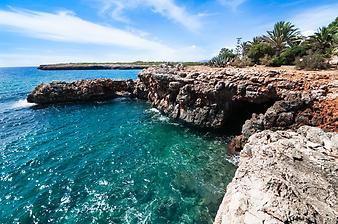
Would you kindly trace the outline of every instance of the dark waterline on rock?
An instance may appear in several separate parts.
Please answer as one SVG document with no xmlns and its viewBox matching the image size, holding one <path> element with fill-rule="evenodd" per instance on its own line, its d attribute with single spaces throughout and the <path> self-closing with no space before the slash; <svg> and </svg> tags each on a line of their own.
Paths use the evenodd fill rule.
<svg viewBox="0 0 338 224">
<path fill-rule="evenodd" d="M 49 221 L 53 223 L 170 223 L 211 223 L 215 215 L 227 184 L 234 175 L 235 167 L 228 160 L 226 153 L 226 140 L 216 135 L 193 130 L 172 122 L 143 101 L 122 99 L 84 104 L 69 104 L 38 108 L 32 107 L 24 101 L 25 97 L 37 84 L 54 80 L 70 81 L 80 79 L 102 78 L 135 79 L 138 71 L 39 71 L 34 68 L 0 68 L 0 223 L 12 223 L 18 221 L 24 223 L 38 222 L 45 223 Z"/>
</svg>

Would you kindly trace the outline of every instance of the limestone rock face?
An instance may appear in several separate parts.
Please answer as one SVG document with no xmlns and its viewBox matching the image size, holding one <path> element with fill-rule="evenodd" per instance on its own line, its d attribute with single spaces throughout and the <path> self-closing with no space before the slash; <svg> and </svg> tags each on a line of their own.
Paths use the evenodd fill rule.
<svg viewBox="0 0 338 224">
<path fill-rule="evenodd" d="M 43 104 L 73 102 L 89 101 L 110 99 L 119 96 L 129 96 L 132 94 L 134 87 L 134 82 L 131 80 L 123 80 L 123 81 L 107 79 L 97 79 L 93 80 L 84 80 L 68 83 L 67 82 L 55 81 L 48 84 L 41 84 L 34 89 L 27 97 L 27 101 L 32 103 Z"/>
<path fill-rule="evenodd" d="M 323 115 L 321 105 L 329 99 L 335 101 L 330 104 L 337 112 L 337 99 L 338 89 L 337 76 L 336 72 L 315 73 L 292 70 L 292 72 L 269 68 L 231 68 L 212 68 L 204 66 L 187 67 L 164 65 L 143 70 L 139 75 L 138 86 L 143 88 L 135 88 L 149 99 L 152 105 L 170 117 L 198 127 L 207 128 L 220 128 L 236 117 L 241 110 L 248 110 L 248 106 L 262 108 L 275 103 L 267 112 L 261 110 L 262 115 L 255 115 L 243 129 L 244 141 L 252 134 L 258 131 L 279 127 L 279 129 L 296 128 L 302 125 L 313 125 L 326 127 L 330 130 L 334 129 L 333 121 L 331 115 L 324 115 L 330 111 L 329 105 Z M 246 133 L 249 129 L 252 133 Z"/>
<path fill-rule="evenodd" d="M 228 185 L 226 193 L 215 220 L 216 224 L 225 223 L 229 224 L 246 223 L 274 223 L 317 223 L 334 224 L 338 223 L 338 133 L 327 133 L 318 128 L 306 126 L 302 126 L 296 132 L 290 131 L 278 131 L 274 132 L 269 130 L 257 133 L 251 136 L 241 152 L 240 157 L 239 167 L 232 182 Z"/>
<path fill-rule="evenodd" d="M 207 128 L 221 128 L 228 120 L 231 116 L 236 103 L 247 102 L 258 104 L 269 102 L 278 99 L 275 86 L 271 82 L 271 78 L 276 76 L 277 72 L 272 72 L 256 73 L 252 71 L 242 71 L 238 69 L 227 69 L 213 71 L 185 68 L 181 66 L 174 66 L 164 65 L 159 67 L 153 67 L 142 71 L 139 75 L 139 80 L 144 86 L 148 93 L 148 100 L 158 109 L 170 117 L 198 127 Z"/>
</svg>

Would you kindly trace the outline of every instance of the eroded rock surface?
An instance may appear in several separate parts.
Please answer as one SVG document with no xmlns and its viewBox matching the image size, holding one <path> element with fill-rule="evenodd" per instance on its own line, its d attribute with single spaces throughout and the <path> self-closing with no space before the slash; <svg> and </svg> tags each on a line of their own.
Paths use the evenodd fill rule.
<svg viewBox="0 0 338 224">
<path fill-rule="evenodd" d="M 305 72 L 282 70 L 267 68 L 212 68 L 200 66 L 190 67 L 163 65 L 159 67 L 154 67 L 143 70 L 139 76 L 139 81 L 142 85 L 143 92 L 147 94 L 150 102 L 158 109 L 170 117 L 199 127 L 214 128 L 222 128 L 242 110 L 246 110 L 250 107 L 256 107 L 256 112 L 270 104 L 276 103 L 263 115 L 255 115 L 243 129 L 244 141 L 253 133 L 273 127 L 288 128 L 295 128 L 303 125 L 330 126 L 332 120 L 317 119 L 315 115 L 321 111 L 320 107 L 312 107 L 316 102 L 328 99 L 335 100 L 338 94 L 338 74 L 334 72 L 319 73 L 321 72 Z M 338 110 L 338 105 L 334 106 Z M 249 136 L 247 133 L 251 130 Z"/>
<path fill-rule="evenodd" d="M 60 81 L 55 81 L 48 84 L 41 84 L 38 86 L 28 95 L 27 100 L 28 102 L 40 104 L 60 103 L 69 102 L 75 102 L 101 100 L 111 99 L 118 96 L 131 96 L 133 92 L 134 88 L 134 82 L 131 80 L 122 80 L 100 79 L 96 79 L 94 80 L 82 80 L 69 83 Z"/>
<path fill-rule="evenodd" d="M 273 224 L 278 223 L 317 223 L 334 224 L 338 223 L 338 133 L 326 133 L 319 128 L 303 126 L 296 131 L 264 131 L 251 136 L 241 152 L 239 166 L 233 181 L 228 185 L 226 194 L 220 207 L 215 222 L 216 224 L 225 223 L 248 223 L 252 224 L 257 223 Z"/>
<path fill-rule="evenodd" d="M 277 100 L 279 97 L 276 91 L 276 87 L 271 83 L 273 79 L 278 74 L 275 72 L 267 72 L 256 74 L 256 77 L 253 72 L 242 71 L 238 69 L 230 69 L 202 71 L 176 66 L 164 66 L 145 69 L 139 76 L 140 82 L 143 83 L 148 93 L 148 99 L 154 106 L 172 118 L 203 128 L 219 128 L 223 126 L 232 114 L 234 103 L 244 101 L 259 104 Z"/>
</svg>

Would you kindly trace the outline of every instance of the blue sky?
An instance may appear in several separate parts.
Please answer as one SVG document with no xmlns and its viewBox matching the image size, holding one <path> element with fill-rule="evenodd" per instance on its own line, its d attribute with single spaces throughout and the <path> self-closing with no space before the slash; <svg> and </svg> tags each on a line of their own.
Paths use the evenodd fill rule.
<svg viewBox="0 0 338 224">
<path fill-rule="evenodd" d="M 234 47 L 237 37 L 241 37 L 245 40 L 249 40 L 253 37 L 264 33 L 271 28 L 276 21 L 283 20 L 291 21 L 306 35 L 313 33 L 318 27 L 326 25 L 338 15 L 338 0 L 267 0 L 263 1 L 253 0 L 118 0 L 0 0 L 0 66 L 28 66 L 48 63 L 71 62 L 87 62 L 132 61 L 136 60 L 195 61 L 209 59 L 223 47 Z"/>
</svg>

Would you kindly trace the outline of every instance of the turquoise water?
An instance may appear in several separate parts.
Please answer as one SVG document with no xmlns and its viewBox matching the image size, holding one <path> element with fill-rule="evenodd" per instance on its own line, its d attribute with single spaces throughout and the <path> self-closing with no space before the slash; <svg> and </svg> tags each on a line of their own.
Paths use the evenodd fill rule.
<svg viewBox="0 0 338 224">
<path fill-rule="evenodd" d="M 105 102 L 60 105 L 38 108 L 24 102 L 25 97 L 37 84 L 54 80 L 64 80 L 69 81 L 78 79 L 103 77 L 114 78 L 136 78 L 138 71 L 40 71 L 34 68 L 0 68 L 0 223 L 169 223 L 212 223 L 226 187 L 234 174 L 235 166 L 230 163 L 226 153 L 226 139 L 212 134 L 197 132 L 170 121 L 153 109 L 146 102 L 124 99 L 117 99 Z"/>
</svg>

